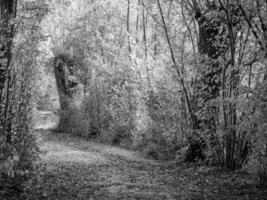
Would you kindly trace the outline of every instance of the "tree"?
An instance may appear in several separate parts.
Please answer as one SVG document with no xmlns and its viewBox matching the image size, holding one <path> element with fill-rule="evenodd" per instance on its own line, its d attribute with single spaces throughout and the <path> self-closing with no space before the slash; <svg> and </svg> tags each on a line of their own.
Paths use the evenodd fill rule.
<svg viewBox="0 0 267 200">
<path fill-rule="evenodd" d="M 224 43 L 222 38 L 218 39 L 216 38 L 223 37 L 223 31 L 221 34 L 219 29 L 223 28 L 223 20 L 217 11 L 220 7 L 214 2 L 208 1 L 202 4 L 194 0 L 191 1 L 182 1 L 181 6 L 190 10 L 189 12 L 194 14 L 195 19 L 198 24 L 198 51 L 201 56 L 199 66 L 197 70 L 195 87 L 197 92 L 191 100 L 188 99 L 191 109 L 193 136 L 190 136 L 190 145 L 185 160 L 191 162 L 196 159 L 204 157 L 203 151 L 206 145 L 204 140 L 200 133 L 205 130 L 206 134 L 210 135 L 214 132 L 216 132 L 216 122 L 218 119 L 218 108 L 211 106 L 206 106 L 219 97 L 221 85 L 221 81 L 220 77 L 222 72 L 222 68 L 219 64 L 219 58 L 225 51 L 223 47 Z M 193 99 L 197 100 L 193 103 Z"/>
<path fill-rule="evenodd" d="M 217 134 L 221 127 L 221 121 L 224 121 L 223 130 L 229 130 L 226 140 L 231 144 L 235 144 L 235 126 L 237 126 L 237 121 L 236 104 L 232 103 L 222 106 L 223 119 L 221 119 L 221 107 L 216 103 L 221 97 L 223 102 L 227 98 L 231 98 L 233 102 L 238 96 L 239 72 L 238 69 L 243 61 L 242 57 L 239 56 L 236 49 L 238 44 L 236 37 L 238 33 L 244 31 L 239 28 L 241 22 L 237 4 L 229 1 L 212 1 L 198 2 L 193 0 L 191 1 L 181 1 L 182 13 L 185 25 L 187 29 L 192 45 L 194 56 L 194 77 L 191 83 L 194 94 L 190 94 L 189 103 L 191 107 L 191 119 L 193 119 L 192 126 L 193 135 L 189 136 L 190 143 L 185 160 L 188 161 L 193 161 L 204 156 L 204 151 L 209 144 L 209 148 L 217 158 L 217 162 L 224 167 L 226 162 L 227 168 L 233 168 L 233 159 L 228 159 L 235 156 L 231 153 L 235 152 L 231 148 L 236 145 L 223 146 Z M 184 12 L 184 7 L 188 12 L 189 16 L 191 16 L 197 24 L 198 28 L 190 25 L 186 20 Z M 195 29 L 196 35 L 192 34 L 191 28 Z M 196 59 L 196 51 L 199 55 L 199 60 Z M 236 65 L 236 56 L 240 62 Z M 197 41 L 197 49 L 195 49 L 195 41 Z M 243 33 L 238 39 L 242 40 Z M 224 156 L 225 148 L 227 153 Z M 197 37 L 194 40 L 193 36 Z M 238 52 L 243 52 L 242 49 Z"/>
<path fill-rule="evenodd" d="M 14 25 L 11 20 L 15 18 L 16 17 L 17 1 L 13 1 L 2 0 L 0 6 L 1 6 L 0 21 L 1 26 L 0 33 L 0 38 L 1 44 L 0 49 L 1 53 L 0 60 L 0 101 L 1 105 L 5 100 L 5 107 L 3 113 L 2 111 L 3 117 L 1 117 L 1 123 L 0 128 L 2 129 L 1 131 L 5 132 L 7 128 L 7 126 L 9 130 L 6 132 L 10 132 L 10 120 L 8 123 L 7 114 L 9 107 L 8 103 L 10 96 L 8 89 L 6 91 L 6 97 L 4 100 L 4 93 L 5 87 L 9 88 L 10 86 L 11 77 L 10 70 L 11 66 L 12 52 L 11 54 L 12 49 L 14 33 Z M 6 140 L 10 140 L 10 136 L 7 136 L 9 139 Z"/>
<path fill-rule="evenodd" d="M 38 26 L 40 18 L 44 16 L 46 9 L 45 5 L 40 5 L 33 2 L 29 3 L 24 1 L 1 1 L 0 52 L 0 105 L 0 188 L 1 198 L 3 194 L 5 199 L 11 199 L 10 195 L 16 196 L 23 191 L 23 184 L 30 176 L 34 170 L 34 162 L 37 158 L 37 147 L 34 133 L 31 125 L 33 94 L 33 87 L 36 76 L 36 67 L 39 64 L 37 60 L 39 55 L 38 45 L 43 37 Z M 29 15 L 29 12 L 34 15 Z"/>
<path fill-rule="evenodd" d="M 252 41 L 256 48 L 255 49 L 251 48 L 251 53 L 255 54 L 254 58 L 249 63 L 249 88 L 247 96 L 253 103 L 252 110 L 249 114 L 253 119 L 250 123 L 252 124 L 254 132 L 253 139 L 251 143 L 252 149 L 252 155 L 250 159 L 254 164 L 253 168 L 257 173 L 261 183 L 266 183 L 267 171 L 266 167 L 267 157 L 267 145 L 266 128 L 266 106 L 267 102 L 266 99 L 267 92 L 266 88 L 267 80 L 267 69 L 266 65 L 267 55 L 267 26 L 266 22 L 267 16 L 265 10 L 267 6 L 267 1 L 257 0 L 252 2 L 248 1 L 238 1 L 238 6 L 241 12 L 242 19 L 243 19 L 248 29 L 251 33 L 251 37 L 250 41 Z M 259 75 L 257 80 L 253 79 L 252 76 L 258 73 Z M 263 68 L 255 70 L 257 64 Z M 254 38 L 255 40 L 251 39 Z"/>
</svg>

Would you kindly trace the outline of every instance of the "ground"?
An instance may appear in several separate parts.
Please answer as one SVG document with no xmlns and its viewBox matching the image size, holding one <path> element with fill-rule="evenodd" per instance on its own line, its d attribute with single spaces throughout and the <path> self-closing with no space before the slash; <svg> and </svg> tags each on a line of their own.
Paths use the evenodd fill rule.
<svg viewBox="0 0 267 200">
<path fill-rule="evenodd" d="M 163 162 L 145 158 L 138 152 L 85 140 L 65 133 L 58 133 L 46 130 L 56 127 L 58 116 L 50 112 L 42 111 L 37 113 L 36 118 L 36 126 L 40 149 L 39 172 L 37 177 L 27 184 L 27 188 L 24 199 L 33 200 L 110 200 L 125 199 L 130 200 L 134 199 L 147 200 L 207 200 L 219 200 L 240 199 L 262 200 L 267 199 L 267 192 L 266 188 L 257 187 L 253 178 L 244 172 L 237 172 L 233 173 L 222 171 L 216 168 L 209 167 L 199 164 L 188 164 L 172 162 Z"/>
<path fill-rule="evenodd" d="M 257 188 L 253 183 L 252 179 L 245 173 L 236 173 L 222 172 L 215 168 L 209 168 L 205 166 L 195 165 L 176 164 L 172 162 L 163 162 L 146 159 L 136 152 L 102 144 L 86 141 L 82 139 L 61 133 L 55 133 L 48 131 L 41 131 L 41 166 L 43 166 L 39 179 L 34 181 L 28 193 L 28 199 L 33 200 L 84 200 L 141 199 L 148 200 L 196 199 L 267 199 L 267 192 L 262 188 Z"/>
</svg>

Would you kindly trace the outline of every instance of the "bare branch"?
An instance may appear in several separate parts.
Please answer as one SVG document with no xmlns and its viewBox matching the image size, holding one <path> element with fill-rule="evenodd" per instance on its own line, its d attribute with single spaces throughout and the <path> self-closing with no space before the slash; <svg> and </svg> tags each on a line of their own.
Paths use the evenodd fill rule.
<svg viewBox="0 0 267 200">
<path fill-rule="evenodd" d="M 239 5 L 238 5 L 244 18 L 252 32 L 254 36 L 258 42 L 260 46 L 262 49 L 263 50 L 265 50 L 265 48 L 261 41 L 260 40 L 260 39 L 253 27 L 251 21 L 249 20 L 247 15 L 240 2 L 239 1 Z"/>
<path fill-rule="evenodd" d="M 160 2 L 160 0 L 157 0 L 158 6 L 162 20 L 163 26 L 165 32 L 166 38 L 169 48 L 171 55 L 172 60 L 174 65 L 174 69 L 176 70 L 183 92 L 184 93 L 187 105 L 192 122 L 194 122 L 195 117 L 193 112 L 191 106 L 187 89 L 186 90 L 185 82 L 180 71 L 179 67 L 176 62 L 173 50 L 170 40 L 168 32 L 166 23 L 164 17 Z"/>
</svg>

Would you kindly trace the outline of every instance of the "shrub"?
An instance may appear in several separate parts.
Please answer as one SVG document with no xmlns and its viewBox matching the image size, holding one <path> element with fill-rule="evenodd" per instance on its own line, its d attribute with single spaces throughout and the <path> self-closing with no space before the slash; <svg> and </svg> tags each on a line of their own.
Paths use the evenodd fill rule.
<svg viewBox="0 0 267 200">
<path fill-rule="evenodd" d="M 133 133 L 133 141 L 135 148 L 140 149 L 148 156 L 156 159 L 165 160 L 170 160 L 175 158 L 178 152 L 185 144 L 185 130 L 186 130 L 183 115 L 184 108 L 183 108 L 181 100 L 178 93 L 173 92 L 167 93 L 166 89 L 162 83 L 157 92 L 150 91 L 146 100 L 146 105 L 148 109 L 151 120 L 148 127 L 146 131 L 142 132 L 137 132 Z"/>
<path fill-rule="evenodd" d="M 64 110 L 60 111 L 60 120 L 58 126 L 56 130 L 58 132 L 63 132 L 68 133 L 88 139 L 92 133 L 92 129 L 90 126 L 90 119 L 86 118 L 85 119 L 85 114 L 83 110 L 80 108 L 74 105 L 72 105 L 68 110 Z"/>
<path fill-rule="evenodd" d="M 128 146 L 131 145 L 132 141 L 131 140 L 130 134 L 129 127 L 121 125 L 122 126 L 115 126 L 101 132 L 99 137 L 99 141 L 102 142 L 114 145 L 118 145 L 126 147 L 130 147 Z"/>
</svg>

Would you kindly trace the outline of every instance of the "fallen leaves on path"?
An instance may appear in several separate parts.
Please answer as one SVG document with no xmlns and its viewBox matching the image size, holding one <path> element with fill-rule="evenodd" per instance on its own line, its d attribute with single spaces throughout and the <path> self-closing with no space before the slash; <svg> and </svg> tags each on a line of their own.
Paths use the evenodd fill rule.
<svg viewBox="0 0 267 200">
<path fill-rule="evenodd" d="M 64 134 L 43 133 L 41 162 L 44 168 L 39 179 L 33 181 L 32 185 L 27 194 L 28 199 L 33 200 L 98 200 L 127 199 L 127 200 L 136 199 L 154 200 L 193 199 L 267 199 L 267 191 L 263 189 L 255 188 L 247 175 L 243 174 L 231 174 L 227 172 L 222 172 L 212 168 L 203 167 L 195 165 L 170 165 L 170 163 L 162 163 L 146 159 L 135 152 L 106 145 L 87 141 Z"/>
</svg>

